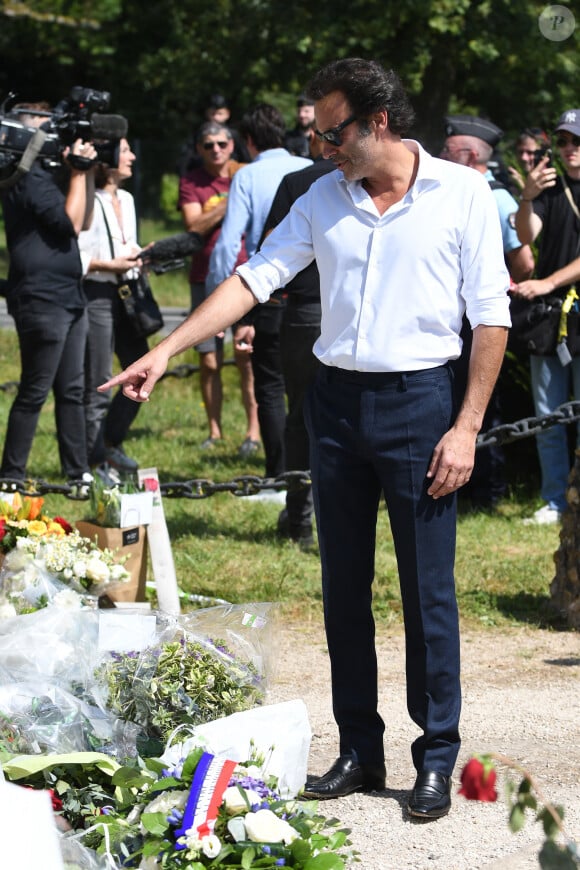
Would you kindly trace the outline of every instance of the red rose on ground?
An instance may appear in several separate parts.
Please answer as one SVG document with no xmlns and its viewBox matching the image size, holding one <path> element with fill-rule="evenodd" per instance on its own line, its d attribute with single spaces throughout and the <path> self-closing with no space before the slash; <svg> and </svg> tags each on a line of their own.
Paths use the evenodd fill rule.
<svg viewBox="0 0 580 870">
<path fill-rule="evenodd" d="M 4 518 L 0 518 L 0 540 L 1 542 L 6 533 L 6 521 Z"/>
<path fill-rule="evenodd" d="M 70 523 L 67 522 L 64 518 L 60 517 L 53 517 L 53 521 L 60 525 L 62 527 L 66 534 L 72 534 L 73 528 Z"/>
<path fill-rule="evenodd" d="M 496 772 L 493 767 L 487 770 L 482 762 L 475 758 L 471 758 L 461 772 L 461 782 L 462 786 L 458 792 L 468 799 L 486 802 L 496 802 L 498 794 L 495 788 L 496 778 Z"/>
</svg>

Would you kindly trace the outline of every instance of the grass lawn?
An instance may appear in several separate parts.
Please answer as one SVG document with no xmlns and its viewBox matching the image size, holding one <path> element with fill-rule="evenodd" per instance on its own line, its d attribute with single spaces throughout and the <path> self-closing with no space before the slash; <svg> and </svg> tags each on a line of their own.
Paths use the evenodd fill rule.
<svg viewBox="0 0 580 870">
<path fill-rule="evenodd" d="M 164 504 L 179 584 L 183 592 L 234 601 L 279 601 L 286 617 L 305 621 L 320 614 L 321 603 L 319 559 L 316 554 L 300 552 L 292 543 L 278 540 L 275 531 L 279 505 L 235 497 L 226 491 L 203 499 L 165 498 Z M 521 520 L 538 506 L 537 481 L 532 473 L 513 482 L 511 493 L 495 514 L 459 512 L 456 573 L 458 597 L 463 620 L 470 624 L 486 626 L 507 625 L 556 625 L 548 609 L 549 585 L 554 575 L 553 556 L 560 540 L 558 527 L 525 527 Z M 264 476 L 263 453 L 241 462 L 236 451 L 245 434 L 237 371 L 232 365 L 224 368 L 224 442 L 209 453 L 198 448 L 207 433 L 197 373 L 187 378 L 167 377 L 157 387 L 151 401 L 142 407 L 124 447 L 144 467 L 157 467 L 161 482 L 205 479 L 220 483 L 245 474 Z M 382 509 L 379 519 L 374 611 L 381 623 L 401 623 L 401 607 L 394 552 L 389 533 L 387 511 Z M 29 463 L 29 475 L 38 480 L 61 483 L 54 428 L 53 403 L 49 400 L 42 412 Z M 15 332 L 0 332 L 1 384 L 18 379 L 20 373 Z M 48 494 L 45 503 L 46 512 L 73 520 L 88 518 L 89 503 Z M 0 425 L 4 427 L 15 391 L 0 388 Z M 172 362 L 197 364 L 197 355 L 191 350 Z M 510 447 L 514 455 L 522 453 L 522 444 Z"/>
</svg>

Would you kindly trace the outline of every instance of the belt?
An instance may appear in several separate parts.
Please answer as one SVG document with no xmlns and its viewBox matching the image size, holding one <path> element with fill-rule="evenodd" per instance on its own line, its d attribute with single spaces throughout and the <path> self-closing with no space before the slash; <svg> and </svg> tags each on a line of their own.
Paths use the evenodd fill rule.
<svg viewBox="0 0 580 870">
<path fill-rule="evenodd" d="M 344 383 L 360 384 L 370 386 L 376 386 L 399 383 L 403 379 L 404 381 L 411 380 L 415 377 L 422 377 L 426 374 L 435 372 L 448 368 L 448 362 L 446 364 L 425 369 L 396 372 L 366 372 L 351 370 L 325 365 L 322 366 L 322 370 L 330 382 L 336 381 Z"/>
</svg>

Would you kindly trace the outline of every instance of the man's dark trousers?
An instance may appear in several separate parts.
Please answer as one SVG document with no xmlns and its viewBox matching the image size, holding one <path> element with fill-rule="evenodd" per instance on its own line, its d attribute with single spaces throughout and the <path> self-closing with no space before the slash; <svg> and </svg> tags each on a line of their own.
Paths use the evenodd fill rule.
<svg viewBox="0 0 580 870">
<path fill-rule="evenodd" d="M 396 553 L 405 621 L 407 697 L 408 713 L 423 732 L 411 746 L 415 769 L 451 774 L 460 746 L 458 727 L 461 702 L 459 675 L 459 632 L 453 573 L 455 549 L 456 501 L 454 494 L 434 501 L 426 492 L 431 482 L 425 478 L 434 447 L 453 422 L 452 377 L 448 366 L 403 374 L 350 372 L 322 365 L 306 402 L 306 420 L 310 438 L 313 492 L 321 556 L 325 623 L 331 664 L 333 709 L 339 729 L 341 754 L 355 753 L 361 764 L 382 762 L 384 724 L 377 710 L 377 667 L 372 599 L 377 516 L 381 492 L 385 495 Z"/>
</svg>

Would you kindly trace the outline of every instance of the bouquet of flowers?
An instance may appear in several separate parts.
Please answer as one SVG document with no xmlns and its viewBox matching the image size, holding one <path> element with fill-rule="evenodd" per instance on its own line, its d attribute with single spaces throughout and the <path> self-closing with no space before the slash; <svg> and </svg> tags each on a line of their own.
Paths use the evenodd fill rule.
<svg viewBox="0 0 580 870">
<path fill-rule="evenodd" d="M 25 775 L 26 760 L 21 758 L 4 765 L 6 776 L 35 787 L 52 787 L 57 802 L 57 814 L 66 825 L 82 832 L 83 845 L 108 858 L 108 867 L 137 867 L 141 870 L 202 870 L 206 868 L 272 868 L 284 866 L 298 870 L 342 870 L 353 855 L 347 829 L 339 829 L 339 821 L 319 815 L 317 802 L 283 799 L 278 795 L 276 779 L 265 774 L 265 759 L 255 756 L 240 764 L 208 753 L 201 749 L 195 749 L 170 768 L 162 759 L 144 759 L 130 766 L 120 766 L 95 753 L 77 753 L 68 757 L 61 755 L 51 763 L 48 756 L 45 771 L 41 770 L 38 759 L 30 768 L 32 776 Z M 82 765 L 83 754 L 88 762 Z"/>
<path fill-rule="evenodd" d="M 6 554 L 16 547 L 20 539 L 30 538 L 37 542 L 44 538 L 51 539 L 64 537 L 72 532 L 72 526 L 62 517 L 51 518 L 41 512 L 44 501 L 41 497 L 21 497 L 19 493 L 14 493 L 11 502 L 0 500 L 0 553 Z"/>
<path fill-rule="evenodd" d="M 159 638 L 156 644 L 138 652 L 113 653 L 97 670 L 96 680 L 107 687 L 107 707 L 119 719 L 137 724 L 141 732 L 138 744 L 141 754 L 157 754 L 175 729 L 187 727 L 191 731 L 194 726 L 253 707 L 263 701 L 263 690 L 259 673 L 252 662 L 242 660 L 231 653 L 223 642 L 200 636 L 196 638 L 189 633 L 173 629 Z"/>
<path fill-rule="evenodd" d="M 105 484 L 97 475 L 91 483 L 89 493 L 92 521 L 100 526 L 116 528 L 120 527 L 121 511 L 121 498 L 123 494 L 131 494 L 139 492 L 135 484 L 129 480 L 111 487 Z"/>
<path fill-rule="evenodd" d="M 50 604 L 63 607 L 78 608 L 89 603 L 89 597 L 101 594 L 109 583 L 128 580 L 130 575 L 111 550 L 100 550 L 93 542 L 83 537 L 75 530 L 66 531 L 63 525 L 54 521 L 54 525 L 61 529 L 61 533 L 36 533 L 38 523 L 50 530 L 43 520 L 23 521 L 27 527 L 15 526 L 15 546 L 6 554 L 0 578 L 0 617 L 7 618 L 36 611 Z"/>
</svg>

